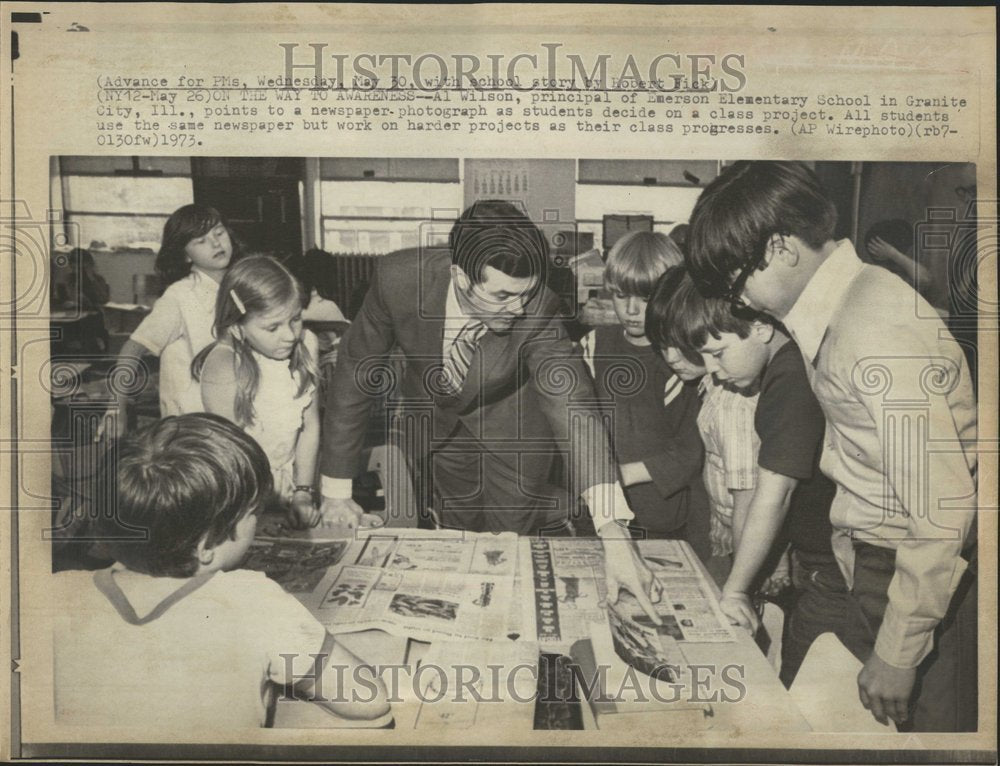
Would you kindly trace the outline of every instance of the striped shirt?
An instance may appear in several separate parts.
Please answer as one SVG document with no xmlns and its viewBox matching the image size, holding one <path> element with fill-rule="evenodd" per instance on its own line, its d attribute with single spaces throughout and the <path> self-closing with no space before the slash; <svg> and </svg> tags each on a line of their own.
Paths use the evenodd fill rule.
<svg viewBox="0 0 1000 766">
<path fill-rule="evenodd" d="M 699 431 L 705 447 L 704 480 L 712 508 L 712 546 L 714 555 L 726 555 L 733 552 L 731 527 L 734 505 L 732 491 L 753 489 L 756 483 L 757 461 L 760 443 L 754 427 L 754 419 L 758 394 L 747 396 L 718 384 L 710 374 L 703 378 L 701 386 L 705 392 L 702 406 L 698 418 Z"/>
</svg>

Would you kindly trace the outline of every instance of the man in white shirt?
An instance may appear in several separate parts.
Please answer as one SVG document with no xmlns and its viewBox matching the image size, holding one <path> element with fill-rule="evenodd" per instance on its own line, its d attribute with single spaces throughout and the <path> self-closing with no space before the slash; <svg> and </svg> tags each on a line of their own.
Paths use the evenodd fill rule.
<svg viewBox="0 0 1000 766">
<path fill-rule="evenodd" d="M 821 468 L 839 485 L 831 510 L 836 557 L 871 628 L 872 649 L 858 678 L 859 698 L 880 722 L 889 718 L 920 731 L 959 731 L 976 729 L 976 459 L 977 415 L 969 369 L 962 350 L 923 299 L 909 285 L 883 269 L 861 263 L 850 242 L 833 240 L 837 212 L 812 171 L 796 163 L 740 162 L 727 169 L 702 195 L 691 218 L 689 267 L 704 292 L 727 296 L 734 304 L 770 314 L 783 323 L 802 350 L 811 384 L 828 422 Z"/>
<path fill-rule="evenodd" d="M 543 233 L 511 203 L 482 201 L 465 211 L 452 229 L 448 248 L 424 248 L 382 256 L 362 308 L 341 342 L 337 368 L 327 396 L 322 449 L 323 515 L 326 523 L 352 526 L 363 522 L 360 507 L 351 500 L 351 478 L 362 470 L 361 455 L 373 397 L 392 392 L 403 422 L 411 424 L 406 445 L 421 508 L 431 507 L 437 525 L 464 530 L 534 534 L 571 533 L 577 496 L 584 499 L 605 549 L 611 599 L 616 600 L 619 584 L 629 588 L 650 613 L 660 588 L 632 544 L 626 522 L 633 517 L 617 479 L 607 432 L 594 405 L 595 394 L 578 351 L 567 336 L 556 297 L 543 286 L 548 247 Z M 395 374 L 386 362 L 394 349 L 402 352 L 406 368 L 399 385 L 385 385 Z M 566 478 L 561 487 L 552 486 L 553 465 L 560 453 L 567 455 Z"/>
</svg>

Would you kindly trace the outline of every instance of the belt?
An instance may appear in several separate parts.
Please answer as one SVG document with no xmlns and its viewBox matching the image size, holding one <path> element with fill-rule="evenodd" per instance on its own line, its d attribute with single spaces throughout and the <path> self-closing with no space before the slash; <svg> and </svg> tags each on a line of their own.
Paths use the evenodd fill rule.
<svg viewBox="0 0 1000 766">
<path fill-rule="evenodd" d="M 978 543 L 976 539 L 972 539 L 959 553 L 960 557 L 970 564 L 974 562 L 978 556 Z M 879 546 L 863 541 L 855 540 L 852 543 L 855 550 L 863 548 L 870 548 L 895 554 L 896 549 Z"/>
</svg>

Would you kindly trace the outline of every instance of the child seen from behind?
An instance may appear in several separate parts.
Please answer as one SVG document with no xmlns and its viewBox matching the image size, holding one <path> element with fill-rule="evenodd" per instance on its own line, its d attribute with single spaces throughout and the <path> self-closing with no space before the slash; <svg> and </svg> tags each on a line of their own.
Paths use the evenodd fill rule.
<svg viewBox="0 0 1000 766">
<path fill-rule="evenodd" d="M 368 720 L 390 715 L 384 685 L 360 659 L 339 645 L 301 603 L 262 573 L 238 568 L 252 542 L 259 512 L 272 488 L 266 455 L 248 435 L 225 419 L 207 413 L 164 418 L 120 445 L 108 486 L 116 488 L 112 512 L 100 516 L 96 529 L 116 564 L 101 571 L 65 571 L 54 576 L 54 588 L 65 595 L 51 603 L 73 605 L 69 612 L 55 617 L 55 714 L 59 723 L 106 727 L 159 728 L 181 736 L 197 730 L 225 731 L 259 727 L 266 721 L 265 682 L 291 686 L 304 696 L 312 686 L 314 701 L 338 716 Z"/>
</svg>

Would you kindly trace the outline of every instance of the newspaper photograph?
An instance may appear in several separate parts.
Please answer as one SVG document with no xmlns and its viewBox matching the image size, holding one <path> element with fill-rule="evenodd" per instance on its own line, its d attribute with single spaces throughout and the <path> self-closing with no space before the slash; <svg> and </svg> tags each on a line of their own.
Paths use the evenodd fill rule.
<svg viewBox="0 0 1000 766">
<path fill-rule="evenodd" d="M 3 3 L 0 168 L 0 536 L 0 648 L 11 670 L 0 694 L 0 759 L 15 761 L 590 761 L 780 763 L 997 762 L 997 346 L 996 10 L 987 6 L 847 7 L 605 4 L 53 3 Z"/>
<path fill-rule="evenodd" d="M 624 596 L 616 610 L 626 615 L 632 620 L 678 641 L 727 642 L 734 640 L 730 623 L 718 608 L 718 600 L 712 592 L 708 583 L 698 572 L 691 560 L 689 551 L 673 540 L 646 540 L 639 544 L 640 550 L 663 585 L 663 595 L 660 603 L 656 605 L 656 612 L 663 623 L 655 626 L 631 596 Z"/>
<path fill-rule="evenodd" d="M 322 570 L 306 602 L 318 619 L 334 632 L 348 632 L 376 628 L 426 641 L 489 641 L 501 639 L 508 633 L 508 614 L 513 592 L 516 538 L 511 536 L 456 535 L 450 538 L 436 533 L 412 531 L 407 536 L 371 534 L 364 540 L 352 544 L 357 553 L 353 563 L 342 563 Z"/>
<path fill-rule="evenodd" d="M 595 622 L 602 623 L 610 619 L 611 612 L 605 608 L 606 591 L 603 576 L 603 555 L 599 544 L 593 541 L 542 539 L 521 541 L 520 561 L 526 568 L 530 561 L 530 572 L 521 572 L 520 583 L 530 588 L 523 599 L 525 624 L 535 624 L 534 634 L 540 643 L 571 643 L 589 636 Z M 707 583 L 699 576 L 686 551 L 676 540 L 648 540 L 640 543 L 643 556 L 663 585 L 663 597 L 654 609 L 662 624 L 655 625 L 633 596 L 624 593 L 616 606 L 617 612 L 638 623 L 676 641 L 725 642 L 733 640 L 731 629 Z"/>
<path fill-rule="evenodd" d="M 520 577 L 523 626 L 528 626 L 528 635 L 542 644 L 568 645 L 575 641 L 589 636 L 592 623 L 605 621 L 601 546 L 594 541 L 545 539 L 520 540 L 520 560 L 525 568 L 530 566 L 530 570 L 522 572 Z"/>
<path fill-rule="evenodd" d="M 319 544 L 296 540 L 265 539 L 258 537 L 252 545 L 244 562 L 244 568 L 262 571 L 289 592 L 295 594 L 308 594 L 314 590 L 328 568 L 337 564 L 341 559 L 348 545 L 346 540 Z"/>
</svg>

